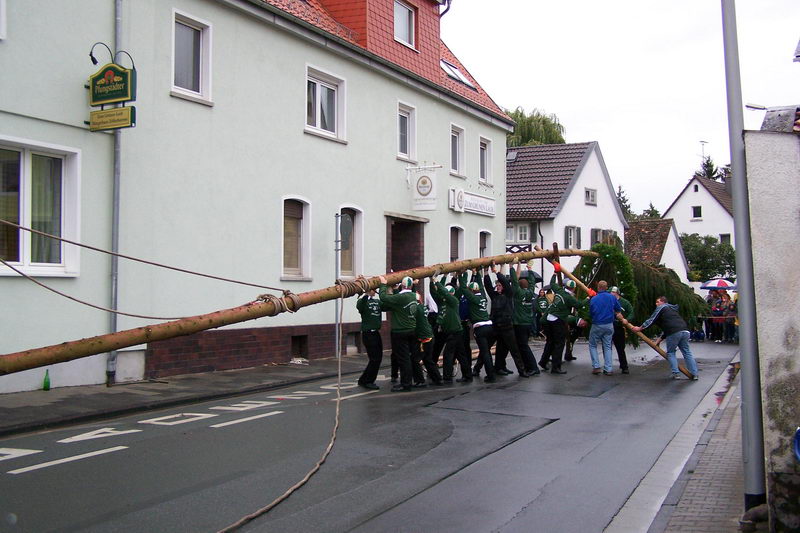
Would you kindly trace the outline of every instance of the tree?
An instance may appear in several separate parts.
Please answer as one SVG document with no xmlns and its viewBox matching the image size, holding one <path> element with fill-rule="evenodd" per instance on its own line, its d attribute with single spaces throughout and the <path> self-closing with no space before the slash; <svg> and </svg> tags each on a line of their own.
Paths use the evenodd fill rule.
<svg viewBox="0 0 800 533">
<path fill-rule="evenodd" d="M 565 128 L 560 123 L 557 116 L 553 114 L 547 114 L 535 109 L 528 114 L 522 107 L 518 107 L 513 111 L 505 111 L 516 123 L 515 131 L 507 135 L 507 147 L 548 144 L 565 144 L 564 136 Z"/>
<path fill-rule="evenodd" d="M 710 156 L 706 156 L 702 161 L 701 168 L 694 173 L 693 177 L 700 178 L 705 178 L 716 181 L 724 181 L 725 175 L 724 170 L 717 167 Z"/>
<path fill-rule="evenodd" d="M 627 196 L 624 191 L 620 185 L 617 190 L 616 197 L 623 214 L 626 221 L 631 221 L 637 218 L 631 207 Z"/>
<path fill-rule="evenodd" d="M 644 210 L 638 218 L 641 219 L 660 219 L 662 216 L 658 209 L 650 201 L 648 208 Z"/>
<path fill-rule="evenodd" d="M 689 268 L 689 280 L 694 281 L 703 281 L 718 277 L 735 277 L 735 252 L 732 246 L 728 244 L 720 243 L 716 237 L 708 235 L 702 237 L 696 233 L 690 234 L 682 233 L 680 237 L 681 243 Z"/>
</svg>

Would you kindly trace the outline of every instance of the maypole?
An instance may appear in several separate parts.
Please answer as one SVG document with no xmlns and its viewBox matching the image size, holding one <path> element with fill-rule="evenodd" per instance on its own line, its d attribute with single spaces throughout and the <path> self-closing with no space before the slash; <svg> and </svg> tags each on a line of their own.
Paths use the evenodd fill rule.
<svg viewBox="0 0 800 533">
<path fill-rule="evenodd" d="M 283 312 L 295 312 L 303 307 L 341 298 L 346 298 L 370 289 L 376 289 L 380 284 L 378 276 L 367 278 L 360 278 L 355 281 L 337 281 L 336 285 L 313 291 L 295 294 L 285 290 L 282 297 L 266 295 L 244 305 L 207 314 L 117 332 L 4 355 L 0 356 L 0 375 L 4 375 L 72 360 L 140 344 L 164 340 L 268 316 L 274 316 Z M 420 279 L 441 274 L 488 267 L 492 264 L 504 264 L 538 258 L 549 258 L 554 252 L 543 250 L 524 252 L 472 259 L 419 267 L 403 271 L 384 274 L 389 284 L 396 284 L 405 276 Z M 561 251 L 561 256 L 598 256 L 594 251 L 568 249 Z"/>
</svg>

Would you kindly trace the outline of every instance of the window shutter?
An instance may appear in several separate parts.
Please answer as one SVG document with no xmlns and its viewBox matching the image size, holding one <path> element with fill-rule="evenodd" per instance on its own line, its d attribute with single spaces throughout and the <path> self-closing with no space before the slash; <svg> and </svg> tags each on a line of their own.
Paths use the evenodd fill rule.
<svg viewBox="0 0 800 533">
<path fill-rule="evenodd" d="M 564 231 L 564 238 L 563 245 L 564 249 L 569 248 L 569 234 L 570 226 L 565 226 Z"/>
<path fill-rule="evenodd" d="M 301 270 L 301 252 L 302 232 L 303 204 L 295 200 L 284 200 L 284 223 L 283 264 L 284 272 L 288 274 L 300 274 Z"/>
<path fill-rule="evenodd" d="M 285 200 L 284 205 L 284 214 L 288 217 L 302 219 L 303 217 L 303 205 L 301 202 L 294 200 Z"/>
<path fill-rule="evenodd" d="M 576 249 L 581 249 L 581 230 L 580 226 L 575 228 L 576 238 Z"/>
</svg>

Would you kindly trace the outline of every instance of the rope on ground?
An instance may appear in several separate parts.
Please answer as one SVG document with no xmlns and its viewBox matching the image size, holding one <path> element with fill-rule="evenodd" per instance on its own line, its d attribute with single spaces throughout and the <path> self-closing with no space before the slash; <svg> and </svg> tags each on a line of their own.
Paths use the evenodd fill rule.
<svg viewBox="0 0 800 533">
<path fill-rule="evenodd" d="M 93 304 L 79 299 L 57 290 L 27 275 L 4 260 L 0 258 L 0 262 L 4 265 L 30 281 L 58 295 L 83 305 L 103 311 L 116 314 L 130 317 L 154 320 L 179 320 L 188 317 L 163 317 L 143 315 L 123 312 L 118 310 L 114 310 Z"/>
<path fill-rule="evenodd" d="M 278 291 L 283 291 L 283 289 L 237 280 L 202 273 L 159 263 L 106 250 L 89 245 L 83 244 L 37 230 L 19 225 L 14 223 L 0 218 L 0 223 L 25 231 L 91 250 L 117 257 L 134 261 L 154 266 L 188 274 L 222 281 L 237 284 Z"/>
<path fill-rule="evenodd" d="M 236 522 L 218 531 L 218 533 L 227 533 L 235 531 L 255 519 L 265 514 L 284 501 L 305 484 L 320 468 L 330 454 L 335 443 L 340 422 L 340 418 L 342 367 L 340 352 L 340 347 L 336 346 L 337 368 L 337 393 L 334 423 L 330 440 L 323 454 L 312 469 L 298 482 L 277 498 L 267 505 L 250 514 L 243 517 Z M 344 304 L 344 288 L 340 284 L 341 304 L 339 314 L 339 337 L 341 340 L 342 330 L 342 320 Z M 286 303 L 282 299 L 269 295 L 263 295 L 279 299 L 283 302 L 283 306 L 286 307 Z"/>
</svg>

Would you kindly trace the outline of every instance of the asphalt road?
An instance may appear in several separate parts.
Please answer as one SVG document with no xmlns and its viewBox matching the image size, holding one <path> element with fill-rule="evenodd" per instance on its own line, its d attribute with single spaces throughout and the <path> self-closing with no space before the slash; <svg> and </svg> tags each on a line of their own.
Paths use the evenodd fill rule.
<svg viewBox="0 0 800 533">
<path fill-rule="evenodd" d="M 367 393 L 349 381 L 342 392 L 341 423 L 333 453 L 312 480 L 275 509 L 245 526 L 242 531 L 300 532 L 323 531 L 392 532 L 450 531 L 555 532 L 602 532 L 702 397 L 706 395 L 735 352 L 735 347 L 707 343 L 692 345 L 701 370 L 701 381 L 671 380 L 665 361 L 634 363 L 631 375 L 591 376 L 586 345 L 580 346 L 566 376 L 545 375 L 525 380 L 511 375 L 489 386 L 479 382 L 390 394 L 387 381 L 380 392 Z M 0 531 L 183 532 L 216 532 L 275 499 L 304 476 L 320 458 L 330 438 L 335 412 L 336 382 L 324 380 L 275 391 L 210 402 L 0 440 Z M 629 359 L 650 355 L 645 347 L 629 354 Z"/>
</svg>

